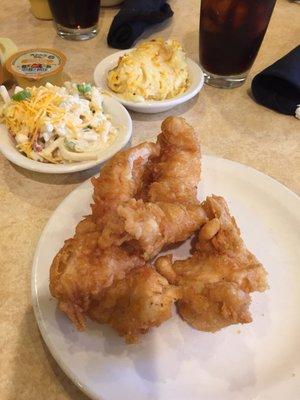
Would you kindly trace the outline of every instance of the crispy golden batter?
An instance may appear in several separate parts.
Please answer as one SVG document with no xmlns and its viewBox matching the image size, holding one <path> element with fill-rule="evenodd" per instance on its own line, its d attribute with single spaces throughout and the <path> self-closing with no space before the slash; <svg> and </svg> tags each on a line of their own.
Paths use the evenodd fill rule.
<svg viewBox="0 0 300 400">
<path fill-rule="evenodd" d="M 99 234 L 91 217 L 86 217 L 77 227 L 75 236 L 71 239 L 67 240 L 54 259 L 50 271 L 50 289 L 51 293 L 59 302 L 59 308 L 67 314 L 79 331 L 85 328 L 85 316 L 93 299 L 98 297 L 106 287 L 110 286 L 115 279 L 120 279 L 124 278 L 126 272 L 135 267 L 143 264 L 140 258 L 134 255 L 130 255 L 120 248 L 115 246 L 109 248 L 104 250 L 99 249 L 98 244 Z"/>
<path fill-rule="evenodd" d="M 187 124 L 183 118 L 169 117 L 162 124 L 162 131 L 158 138 L 158 142 L 160 149 L 159 155 L 151 158 L 145 169 L 143 177 L 144 185 L 139 194 L 144 200 L 131 199 L 118 205 L 114 216 L 108 220 L 99 241 L 99 246 L 103 248 L 109 247 L 112 243 L 119 244 L 130 241 L 146 260 L 156 255 L 164 246 L 185 240 L 203 225 L 207 220 L 204 212 L 197 199 L 197 186 L 200 180 L 201 166 L 201 155 L 199 141 L 192 127 Z"/>
<path fill-rule="evenodd" d="M 228 282 L 219 282 L 212 284 L 206 284 L 201 294 L 195 296 L 194 286 L 187 288 L 184 292 L 184 298 L 188 298 L 188 302 L 184 301 L 179 302 L 178 309 L 180 314 L 190 325 L 199 330 L 213 332 L 221 329 L 231 324 L 244 323 L 248 323 L 252 321 L 251 315 L 249 311 L 249 307 L 251 300 L 250 295 L 239 288 L 237 284 Z"/>
<path fill-rule="evenodd" d="M 166 279 L 149 266 L 145 266 L 138 268 L 132 269 L 123 279 L 116 281 L 105 291 L 103 295 L 90 309 L 89 314 L 91 318 L 101 323 L 107 323 L 118 332 L 120 336 L 124 336 L 127 343 L 133 343 L 138 341 L 140 335 L 145 333 L 152 327 L 158 326 L 163 322 L 171 317 L 172 313 L 172 305 L 178 298 L 180 294 L 178 288 L 170 285 Z"/>
<path fill-rule="evenodd" d="M 139 335 L 153 326 L 157 326 L 171 315 L 171 306 L 178 297 L 178 289 L 171 286 L 166 279 L 148 266 L 144 267 L 140 254 L 146 259 L 155 256 L 165 245 L 184 240 L 207 221 L 206 213 L 197 201 L 197 185 L 200 179 L 200 145 L 193 129 L 181 118 L 171 117 L 163 122 L 157 144 L 145 143 L 120 152 L 108 161 L 102 169 L 99 177 L 91 179 L 94 187 L 92 214 L 78 225 L 75 236 L 67 241 L 52 263 L 50 274 L 50 288 L 52 295 L 58 299 L 60 309 L 66 313 L 78 329 L 84 329 L 86 316 L 89 315 L 101 322 L 107 322 L 119 332 L 128 342 L 135 341 Z"/>
<path fill-rule="evenodd" d="M 214 261 L 220 270 L 222 264 L 223 274 L 227 276 L 229 280 L 237 283 L 241 289 L 247 292 L 259 291 L 262 292 L 268 288 L 266 271 L 263 266 L 251 252 L 246 247 L 241 237 L 239 229 L 233 216 L 231 216 L 225 199 L 219 196 L 212 195 L 203 202 L 203 206 L 210 220 L 207 224 L 202 227 L 199 233 L 198 239 L 194 253 L 200 258 L 204 257 L 208 259 L 212 256 Z M 211 232 L 215 235 L 204 232 L 206 227 L 211 227 L 211 222 L 219 220 L 219 230 Z"/>
<path fill-rule="evenodd" d="M 156 263 L 156 268 L 169 282 L 178 286 L 182 289 L 182 298 L 178 303 L 178 310 L 182 318 L 197 329 L 213 332 L 231 324 L 252 322 L 251 316 L 249 311 L 250 299 L 249 293 L 255 291 L 263 291 L 267 289 L 266 272 L 261 263 L 246 248 L 234 219 L 230 214 L 225 200 L 221 197 L 213 196 L 207 198 L 203 205 L 210 220 L 200 231 L 194 255 L 188 259 L 175 261 L 172 265 L 172 258 L 168 256 L 159 258 Z"/>
<path fill-rule="evenodd" d="M 130 343 L 138 341 L 140 335 L 171 317 L 172 304 L 177 301 L 178 311 L 184 320 L 197 329 L 207 331 L 215 331 L 231 324 L 251 322 L 250 293 L 254 291 L 263 291 L 267 288 L 266 271 L 254 256 L 245 246 L 234 218 L 230 214 L 224 198 L 214 196 L 208 197 L 202 205 L 197 201 L 197 187 L 201 174 L 200 147 L 195 131 L 181 118 L 169 117 L 162 124 L 162 131 L 158 138 L 157 144 L 145 143 L 120 152 L 108 161 L 102 169 L 100 177 L 92 179 L 94 188 L 92 214 L 79 223 L 74 237 L 66 242 L 53 261 L 50 272 L 50 292 L 58 299 L 60 309 L 65 312 L 79 330 L 84 329 L 87 316 L 101 323 L 107 323 Z M 171 256 L 159 257 L 155 263 L 156 271 L 144 262 L 157 255 L 165 246 L 185 240 L 200 228 L 197 242 L 193 248 L 193 256 L 187 259 L 173 262 Z"/>
<path fill-rule="evenodd" d="M 153 159 L 149 164 L 151 171 L 150 185 L 146 194 L 146 200 L 152 202 L 173 202 L 185 204 L 189 204 L 198 203 L 197 194 L 197 187 L 200 181 L 201 169 L 201 150 L 199 140 L 194 130 L 183 118 L 177 117 L 169 117 L 162 122 L 162 131 L 158 137 L 157 141 L 161 149 L 159 156 Z"/>
<path fill-rule="evenodd" d="M 141 190 L 143 176 L 145 171 L 148 160 L 159 154 L 159 144 L 145 142 L 139 145 L 129 149 L 121 151 L 113 157 L 102 167 L 100 176 L 96 178 L 92 178 L 92 183 L 94 187 L 94 192 L 93 196 L 94 204 L 92 204 L 92 212 L 100 232 L 107 222 L 114 213 L 119 204 L 132 198 Z"/>
<path fill-rule="evenodd" d="M 189 237 L 207 221 L 206 215 L 202 207 L 198 205 L 191 205 L 185 206 L 178 203 L 150 203 L 139 200 L 131 199 L 131 200 L 118 206 L 115 216 L 107 223 L 99 240 L 99 246 L 105 248 L 110 247 L 113 243 L 119 245 L 129 240 L 132 245 L 141 251 L 143 256 L 146 260 L 151 258 L 158 254 L 165 245 L 172 244 L 185 240 Z"/>
</svg>

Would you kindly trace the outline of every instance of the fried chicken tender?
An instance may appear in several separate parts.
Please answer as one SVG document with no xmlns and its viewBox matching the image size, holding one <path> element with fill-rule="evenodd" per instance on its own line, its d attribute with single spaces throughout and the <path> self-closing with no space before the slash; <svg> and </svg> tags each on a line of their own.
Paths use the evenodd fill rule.
<svg viewBox="0 0 300 400">
<path fill-rule="evenodd" d="M 164 246 L 186 240 L 189 237 L 207 221 L 206 214 L 201 206 L 197 205 L 191 205 L 187 206 L 177 203 L 146 203 L 141 200 L 130 199 L 128 202 L 120 204 L 117 209 L 115 217 L 110 219 L 105 227 L 99 240 L 99 247 L 106 248 L 114 244 L 119 245 L 125 242 L 130 242 L 137 250 L 141 249 L 143 258 L 147 260 L 155 256 Z"/>
<path fill-rule="evenodd" d="M 162 202 L 188 204 L 198 203 L 197 194 L 197 187 L 200 181 L 201 169 L 201 150 L 199 140 L 193 128 L 186 122 L 184 118 L 176 117 L 168 117 L 163 122 L 161 127 L 162 131 L 158 136 L 157 142 L 161 150 L 158 157 L 154 157 L 148 165 L 151 177 L 147 181 L 151 181 L 145 199 L 150 202 Z"/>
<path fill-rule="evenodd" d="M 219 196 L 212 195 L 203 202 L 203 207 L 207 214 L 210 221 L 201 228 L 195 248 L 195 254 L 199 257 L 208 257 L 212 254 L 215 259 L 222 260 L 218 264 L 222 263 L 223 269 L 226 276 L 232 281 L 236 282 L 243 291 L 248 292 L 258 291 L 263 292 L 268 288 L 267 279 L 267 273 L 263 266 L 251 252 L 246 248 L 235 220 L 231 215 L 225 199 Z M 219 220 L 219 229 L 208 232 L 207 229 L 212 227 L 212 222 Z"/>
<path fill-rule="evenodd" d="M 89 311 L 89 316 L 94 320 L 100 323 L 106 323 L 116 330 L 120 336 L 124 336 L 127 343 L 134 343 L 138 341 L 141 334 L 144 334 L 152 327 L 158 326 L 172 316 L 172 305 L 180 296 L 179 288 L 169 285 L 168 281 L 157 272 L 151 266 L 144 266 L 139 268 L 135 268 L 128 272 L 123 279 L 115 281 L 103 294 L 101 298 L 93 304 Z"/>
<path fill-rule="evenodd" d="M 124 280 L 130 270 L 144 265 L 144 261 L 136 254 L 132 253 L 132 248 L 117 247 L 116 243 L 112 243 L 104 249 L 99 247 L 101 232 L 110 220 L 114 220 L 118 206 L 136 196 L 142 185 L 144 173 L 148 161 L 159 154 L 160 145 L 151 143 L 144 143 L 131 149 L 120 152 L 115 156 L 103 167 L 100 177 L 93 179 L 94 190 L 92 210 L 92 215 L 87 217 L 77 226 L 75 236 L 71 239 L 67 240 L 54 259 L 50 271 L 50 290 L 53 296 L 58 299 L 60 309 L 65 312 L 77 328 L 81 331 L 85 326 L 85 319 L 89 311 L 91 304 L 96 302 L 106 289 L 119 280 Z M 162 309 L 158 314 L 156 320 L 152 309 L 153 324 L 162 319 Z M 127 280 L 122 282 L 130 284 L 130 274 Z M 154 277 L 159 277 L 158 273 L 154 272 Z M 170 286 L 162 277 L 166 286 Z"/>
<path fill-rule="evenodd" d="M 234 218 L 230 215 L 228 207 L 224 199 L 217 196 L 212 196 L 207 198 L 203 205 L 210 220 L 201 229 L 193 256 L 185 260 L 178 260 L 172 263 L 172 256 L 160 257 L 156 262 L 156 269 L 171 282 L 182 289 L 182 297 L 178 302 L 178 311 L 182 318 L 198 330 L 213 332 L 232 324 L 239 323 L 247 323 L 252 321 L 249 307 L 251 300 L 249 293 L 255 291 L 263 291 L 267 289 L 267 274 L 261 263 L 246 248 Z"/>
<path fill-rule="evenodd" d="M 115 215 L 107 221 L 99 241 L 99 247 L 106 248 L 114 243 L 118 245 L 124 242 L 130 242 L 143 256 L 147 260 L 155 256 L 164 246 L 182 241 L 189 237 L 208 220 L 197 198 L 197 186 L 200 180 L 201 166 L 201 154 L 199 141 L 192 127 L 187 124 L 183 118 L 169 117 L 162 124 L 162 131 L 158 137 L 158 143 L 160 150 L 159 155 L 151 158 L 148 163 L 143 176 L 144 186 L 142 187 L 140 200 L 131 199 L 118 205 Z"/>
<path fill-rule="evenodd" d="M 128 254 L 120 248 L 115 246 L 102 250 L 98 248 L 99 233 L 92 217 L 90 216 L 79 223 L 74 237 L 67 240 L 54 259 L 50 269 L 50 293 L 59 301 L 59 308 L 66 313 L 78 330 L 83 330 L 85 327 L 85 317 L 90 306 L 92 300 L 96 298 L 101 294 L 103 290 L 111 285 L 115 279 L 123 279 L 127 271 L 138 266 L 143 265 L 143 261 L 137 256 Z"/>
<path fill-rule="evenodd" d="M 182 299 L 177 303 L 178 311 L 182 318 L 195 328 L 199 330 L 213 332 L 231 324 L 252 322 L 251 316 L 249 310 L 250 300 L 250 295 L 239 288 L 238 284 L 226 280 L 222 275 L 222 271 L 213 271 L 216 267 L 215 260 L 211 258 L 209 265 L 206 259 L 199 259 L 195 257 L 185 260 L 177 260 L 172 265 L 172 258 L 168 256 L 162 256 L 156 262 L 156 267 L 159 272 L 168 279 L 169 282 L 178 286 L 182 291 Z"/>
<path fill-rule="evenodd" d="M 158 144 L 145 142 L 132 148 L 125 150 L 119 152 L 113 157 L 102 167 L 100 176 L 96 178 L 92 178 L 92 183 L 94 187 L 94 192 L 93 196 L 94 204 L 91 204 L 93 216 L 97 224 L 99 231 L 101 231 L 107 222 L 114 213 L 119 204 L 132 198 L 140 191 L 147 163 L 151 158 L 158 155 L 160 148 Z"/>
</svg>

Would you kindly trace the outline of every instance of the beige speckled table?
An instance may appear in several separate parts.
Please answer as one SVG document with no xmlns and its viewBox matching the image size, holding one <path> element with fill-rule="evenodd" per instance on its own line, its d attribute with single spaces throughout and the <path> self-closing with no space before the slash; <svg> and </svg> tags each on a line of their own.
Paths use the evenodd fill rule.
<svg viewBox="0 0 300 400">
<path fill-rule="evenodd" d="M 61 400 L 66 399 L 79 400 L 88 399 L 69 380 L 60 369 L 47 350 L 40 336 L 34 317 L 30 301 L 30 277 L 33 254 L 42 229 L 53 211 L 63 198 L 79 184 L 98 171 L 94 170 L 68 175 L 52 176 L 29 172 L 13 165 L 0 154 L 0 400 L 39 400 L 43 398 Z M 205 86 L 198 97 L 171 112 L 177 115 L 184 115 L 199 131 L 203 146 L 203 152 L 238 161 L 251 166 L 273 177 L 295 192 L 300 192 L 300 122 L 293 117 L 281 115 L 257 105 L 249 96 L 250 79 L 259 71 L 299 44 L 300 34 L 300 6 L 286 0 L 278 0 L 265 40 L 246 84 L 242 88 L 231 90 L 220 90 Z M 38 20 L 33 17 L 25 0 L 1 1 L 0 22 L 0 35 L 12 38 L 20 48 L 40 46 L 54 47 L 65 52 L 68 58 L 67 71 L 74 80 L 91 80 L 94 67 L 97 62 L 114 51 L 106 46 L 106 34 L 116 8 L 101 10 L 100 31 L 95 39 L 81 43 L 65 41 L 57 37 L 51 22 Z M 169 0 L 175 12 L 172 21 L 163 26 L 159 34 L 165 38 L 174 37 L 179 39 L 193 60 L 198 60 L 198 44 L 199 0 Z M 132 113 L 134 129 L 133 140 L 134 144 L 156 135 L 161 121 L 168 114 L 145 115 Z M 158 35 L 154 30 L 143 37 Z"/>
</svg>

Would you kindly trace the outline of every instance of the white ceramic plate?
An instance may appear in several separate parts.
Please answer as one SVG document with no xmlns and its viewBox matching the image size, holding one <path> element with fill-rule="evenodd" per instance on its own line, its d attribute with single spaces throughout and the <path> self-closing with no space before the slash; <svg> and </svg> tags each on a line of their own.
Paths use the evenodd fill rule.
<svg viewBox="0 0 300 400">
<path fill-rule="evenodd" d="M 153 101 L 135 102 L 126 100 L 109 89 L 106 83 L 107 72 L 116 66 L 120 57 L 134 49 L 129 50 L 122 50 L 111 55 L 102 60 L 96 67 L 94 73 L 94 79 L 96 86 L 97 86 L 104 90 L 123 104 L 127 108 L 136 112 L 149 113 L 156 113 L 165 111 L 170 109 L 189 100 L 199 93 L 204 83 L 204 76 L 202 71 L 198 65 L 188 57 L 187 60 L 190 82 L 188 89 L 182 94 L 171 99 L 162 101 Z"/>
<path fill-rule="evenodd" d="M 268 271 L 270 288 L 266 293 L 253 293 L 251 308 L 253 319 L 251 324 L 230 326 L 214 334 L 201 332 L 192 329 L 176 315 L 171 319 L 142 337 L 140 344 L 128 345 L 109 327 L 90 322 L 86 331 L 82 333 L 76 332 L 66 316 L 56 309 L 56 300 L 51 298 L 48 287 L 49 279 L 49 267 L 55 254 L 66 239 L 73 235 L 74 227 L 84 214 L 88 213 L 91 200 L 91 186 L 89 181 L 82 184 L 65 199 L 51 217 L 40 239 L 35 255 L 32 276 L 32 298 L 35 314 L 43 337 L 52 354 L 66 374 L 85 392 L 93 399 L 110 400 L 280 400 L 299 400 L 300 388 L 299 384 L 300 370 L 299 346 L 300 328 L 300 271 L 299 267 L 300 201 L 296 195 L 274 180 L 248 167 L 226 160 L 213 157 L 203 157 L 204 195 L 213 193 L 224 195 L 237 220 L 247 245 L 263 263 Z M 174 252 L 177 257 L 187 256 L 189 248 L 187 244 Z"/>
<path fill-rule="evenodd" d="M 99 158 L 96 160 L 80 162 L 75 162 L 64 164 L 56 164 L 44 163 L 32 160 L 20 153 L 17 149 L 14 141 L 9 134 L 7 128 L 3 125 L 0 124 L 0 152 L 11 162 L 21 167 L 32 171 L 44 173 L 70 173 L 85 170 L 93 167 L 105 161 L 110 158 L 127 144 L 131 137 L 132 131 L 132 121 L 130 116 L 126 109 L 118 102 L 109 96 L 103 94 L 103 104 L 105 113 L 110 114 L 112 118 L 113 125 L 118 127 L 120 131 L 119 134 L 113 143 L 106 149 L 99 153 Z"/>
</svg>

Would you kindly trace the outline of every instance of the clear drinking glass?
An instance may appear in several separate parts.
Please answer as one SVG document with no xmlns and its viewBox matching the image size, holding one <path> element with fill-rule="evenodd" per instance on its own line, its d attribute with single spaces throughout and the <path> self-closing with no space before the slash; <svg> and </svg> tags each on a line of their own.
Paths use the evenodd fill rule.
<svg viewBox="0 0 300 400">
<path fill-rule="evenodd" d="M 100 0 L 48 0 L 49 4 L 56 26 L 58 35 L 66 39 L 73 40 L 85 40 L 93 38 L 97 33 L 97 28 L 100 9 Z"/>
<path fill-rule="evenodd" d="M 266 31 L 275 5 L 276 0 L 201 0 L 200 31 L 200 63 L 205 75 L 205 81 L 209 84 L 221 88 L 230 88 L 237 87 L 243 84 L 258 52 Z"/>
</svg>

